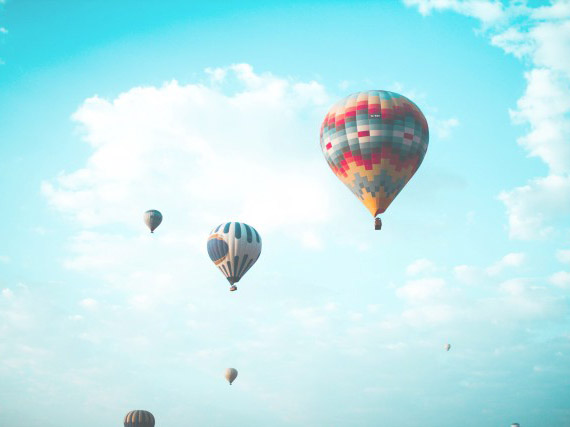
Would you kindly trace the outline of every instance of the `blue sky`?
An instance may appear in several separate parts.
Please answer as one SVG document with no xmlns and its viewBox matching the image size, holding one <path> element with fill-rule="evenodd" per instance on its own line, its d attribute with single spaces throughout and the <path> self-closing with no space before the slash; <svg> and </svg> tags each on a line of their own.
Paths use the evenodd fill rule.
<svg viewBox="0 0 570 427">
<path fill-rule="evenodd" d="M 506 426 L 516 421 L 523 426 L 570 425 L 570 326 L 568 297 L 570 273 L 570 3 L 461 1 L 457 0 L 248 2 L 121 2 L 0 0 L 0 207 L 3 212 L 0 246 L 0 424 L 12 427 L 120 425 L 127 410 L 144 408 L 154 413 L 158 425 L 237 426 Z M 318 134 L 324 114 L 335 101 L 352 92 L 370 89 L 394 90 L 414 100 L 430 122 L 430 145 L 422 167 L 385 214 L 383 231 L 373 233 L 370 215 L 330 171 L 320 151 Z M 212 227 L 227 220 L 251 223 L 264 238 L 262 255 L 234 294 L 207 256 L 205 240 Z M 141 214 L 148 209 L 161 209 L 165 221 L 152 237 L 145 229 Z M 225 383 L 222 372 L 231 365 L 240 372 L 232 388 Z"/>
</svg>

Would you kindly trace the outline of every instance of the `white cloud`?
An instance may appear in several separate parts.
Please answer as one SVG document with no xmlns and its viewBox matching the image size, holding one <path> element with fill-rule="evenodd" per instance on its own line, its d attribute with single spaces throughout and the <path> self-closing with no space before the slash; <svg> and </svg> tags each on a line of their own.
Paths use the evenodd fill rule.
<svg viewBox="0 0 570 427">
<path fill-rule="evenodd" d="M 391 351 L 395 350 L 399 350 L 405 348 L 407 345 L 405 343 L 401 342 L 397 342 L 395 343 L 391 343 L 387 344 L 384 346 L 387 350 L 391 350 Z"/>
<path fill-rule="evenodd" d="M 325 304 L 324 309 L 326 311 L 334 311 L 338 309 L 338 304 L 334 302 L 329 302 Z"/>
<path fill-rule="evenodd" d="M 457 314 L 457 310 L 452 306 L 441 304 L 436 305 L 426 305 L 404 310 L 402 314 L 402 319 L 408 323 L 415 327 L 424 326 L 430 326 L 436 324 L 446 323 L 452 320 Z"/>
<path fill-rule="evenodd" d="M 85 298 L 79 302 L 79 305 L 88 310 L 94 310 L 98 308 L 99 304 L 95 299 L 91 298 Z"/>
<path fill-rule="evenodd" d="M 525 321 L 558 317 L 565 312 L 565 303 L 564 299 L 558 298 L 549 294 L 548 289 L 542 286 L 535 286 L 529 279 L 521 278 L 516 278 L 505 281 L 499 285 L 499 290 L 502 295 L 483 302 L 481 309 L 487 311 L 493 318 L 505 320 L 525 320 Z"/>
<path fill-rule="evenodd" d="M 522 295 L 525 291 L 527 287 L 527 281 L 524 279 L 516 278 L 514 279 L 510 279 L 504 282 L 499 285 L 499 289 L 504 293 L 514 296 L 518 296 Z"/>
<path fill-rule="evenodd" d="M 570 98 L 567 96 L 570 92 L 568 81 L 563 75 L 551 69 L 539 68 L 526 73 L 527 86 L 524 96 L 517 101 L 517 110 L 511 112 L 511 116 L 516 123 L 526 123 L 530 125 L 531 131 L 519 140 L 520 144 L 528 151 L 530 155 L 538 157 L 546 163 L 553 174 L 566 174 L 570 172 L 570 145 L 568 141 L 570 137 Z M 570 54 L 570 45 L 567 53 Z"/>
<path fill-rule="evenodd" d="M 506 52 L 514 55 L 516 58 L 521 58 L 533 52 L 533 48 L 532 41 L 528 34 L 528 33 L 521 31 L 514 27 L 510 27 L 505 31 L 496 35 L 492 36 L 491 41 L 492 44 L 502 49 Z"/>
<path fill-rule="evenodd" d="M 439 120 L 438 119 L 431 121 L 431 127 L 435 132 L 436 135 L 441 139 L 446 139 L 450 137 L 453 129 L 459 125 L 459 120 L 455 118 L 451 118 L 447 119 Z"/>
<path fill-rule="evenodd" d="M 306 247 L 310 249 L 319 250 L 323 248 L 323 242 L 319 235 L 317 235 L 314 231 L 308 231 L 302 232 L 301 237 L 301 243 Z"/>
<path fill-rule="evenodd" d="M 467 284 L 471 284 L 475 283 L 480 280 L 483 276 L 480 269 L 476 267 L 467 265 L 458 265 L 453 268 L 454 275 L 456 279 L 460 282 Z"/>
<path fill-rule="evenodd" d="M 570 214 L 570 130 L 570 21 L 564 22 L 540 22 L 532 24 L 529 31 L 516 30 L 512 28 L 494 37 L 493 43 L 518 57 L 529 57 L 535 68 L 525 74 L 527 85 L 525 93 L 517 102 L 517 110 L 511 111 L 511 117 L 515 123 L 528 124 L 531 131 L 517 141 L 532 156 L 538 157 L 548 165 L 550 176 L 533 179 L 526 185 L 501 193 L 499 197 L 506 206 L 509 226 L 509 234 L 513 238 L 526 240 L 544 238 L 552 231 L 551 221 L 557 217 Z M 542 8 L 539 14 L 543 18 L 549 14 L 547 8 Z M 559 16 L 559 10 L 550 9 L 554 16 Z"/>
<path fill-rule="evenodd" d="M 221 68 L 209 68 L 209 67 L 205 69 L 205 73 L 209 75 L 212 82 L 217 83 L 224 81 L 226 77 L 227 73 L 227 69 Z"/>
<path fill-rule="evenodd" d="M 345 91 L 351 86 L 352 82 L 348 80 L 342 80 L 338 85 L 339 88 L 343 91 Z"/>
<path fill-rule="evenodd" d="M 570 288 L 570 272 L 564 271 L 559 271 L 561 272 L 554 273 L 549 279 L 552 284 L 561 288 L 566 288 L 566 289 Z"/>
<path fill-rule="evenodd" d="M 416 260 L 406 267 L 406 274 L 413 276 L 423 274 L 433 274 L 437 269 L 434 263 L 427 259 L 419 259 Z"/>
<path fill-rule="evenodd" d="M 550 5 L 546 6 L 541 6 L 531 11 L 533 18 L 538 19 L 544 20 L 557 19 L 561 19 L 570 18 L 570 2 L 562 0 L 563 1 L 553 1 Z"/>
<path fill-rule="evenodd" d="M 503 5 L 498 1 L 474 0 L 403 0 L 407 6 L 417 6 L 422 15 L 429 15 L 432 10 L 452 10 L 461 14 L 479 19 L 484 23 L 489 24 L 501 20 L 504 16 L 504 12 Z"/>
<path fill-rule="evenodd" d="M 312 329 L 313 328 L 319 328 L 325 326 L 327 323 L 328 317 L 321 312 L 323 311 L 316 307 L 308 307 L 304 308 L 296 308 L 292 309 L 289 313 L 291 317 L 298 321 L 304 328 Z"/>
<path fill-rule="evenodd" d="M 354 312 L 349 312 L 348 315 L 349 320 L 355 322 L 359 322 L 363 319 L 363 315 L 362 313 Z"/>
<path fill-rule="evenodd" d="M 566 215 L 570 214 L 570 176 L 549 175 L 543 178 L 536 178 L 527 185 L 503 192 L 499 195 L 499 199 L 504 203 L 507 209 L 509 229 L 509 233 L 512 238 L 524 240 L 539 239 L 547 237 L 553 230 L 552 221 Z"/>
<path fill-rule="evenodd" d="M 530 30 L 530 34 L 535 44 L 535 49 L 533 53 L 533 60 L 537 66 L 547 68 L 556 71 L 562 71 L 567 78 L 570 71 L 570 59 L 567 54 L 570 47 L 570 21 L 567 17 L 565 21 L 558 21 L 542 22 L 538 24 Z"/>
<path fill-rule="evenodd" d="M 4 255 L 0 255 L 0 263 L 2 263 L 6 264 L 10 262 L 11 260 L 12 259 L 8 256 Z"/>
<path fill-rule="evenodd" d="M 445 286 L 445 280 L 438 278 L 427 278 L 423 279 L 420 279 L 408 281 L 405 285 L 396 290 L 396 295 L 410 302 L 420 301 L 430 299 L 438 295 L 440 295 Z"/>
<path fill-rule="evenodd" d="M 13 297 L 14 293 L 8 288 L 4 288 L 1 293 L 4 298 L 9 299 Z"/>
<path fill-rule="evenodd" d="M 132 297 L 129 301 L 129 305 L 137 310 L 144 311 L 151 309 L 155 306 L 156 301 L 149 295 L 140 294 Z"/>
<path fill-rule="evenodd" d="M 92 333 L 86 332 L 81 332 L 78 337 L 82 340 L 88 342 L 92 344 L 100 344 L 102 340 L 100 336 Z"/>
<path fill-rule="evenodd" d="M 495 263 L 486 270 L 489 275 L 496 275 L 501 273 L 505 268 L 512 267 L 518 267 L 522 266 L 526 259 L 525 253 L 510 253 L 505 255 L 501 260 Z"/>
<path fill-rule="evenodd" d="M 79 233 L 71 239 L 70 249 L 74 255 L 73 257 L 64 261 L 64 266 L 69 269 L 76 270 L 103 269 L 120 262 L 121 258 L 127 249 L 124 238 L 87 231 Z"/>
<path fill-rule="evenodd" d="M 131 89 L 110 102 L 96 96 L 87 100 L 72 117 L 83 126 L 86 140 L 94 150 L 85 167 L 74 172 L 62 174 L 53 181 L 43 183 L 41 190 L 53 207 L 86 228 L 111 224 L 140 225 L 141 212 L 151 207 L 166 210 L 163 227 L 193 223 L 208 228 L 214 226 L 210 221 L 240 220 L 254 224 L 259 230 L 296 229 L 300 226 L 313 226 L 325 222 L 333 209 L 324 182 L 329 172 L 322 168 L 322 159 L 316 151 L 314 159 L 297 156 L 297 150 L 312 139 L 314 120 L 319 120 L 328 98 L 322 86 L 315 82 L 296 82 L 266 74 L 256 74 L 248 64 L 241 64 L 209 71 L 220 85 L 209 87 L 197 84 L 181 85 L 174 81 L 161 87 L 142 87 Z M 240 90 L 229 96 L 224 91 L 225 80 L 234 78 Z M 174 212 L 185 212 L 173 224 Z M 316 245 L 314 235 L 310 243 Z"/>
<path fill-rule="evenodd" d="M 570 249 L 567 249 L 563 250 L 558 250 L 556 254 L 557 259 L 561 262 L 564 263 L 570 263 Z"/>
</svg>

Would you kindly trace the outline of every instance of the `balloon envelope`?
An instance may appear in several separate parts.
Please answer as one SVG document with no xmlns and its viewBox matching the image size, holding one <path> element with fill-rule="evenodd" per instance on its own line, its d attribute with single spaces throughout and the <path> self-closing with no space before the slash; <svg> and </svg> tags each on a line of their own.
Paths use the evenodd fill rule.
<svg viewBox="0 0 570 427">
<path fill-rule="evenodd" d="M 207 245 L 207 250 L 210 258 L 225 276 L 231 285 L 239 281 L 248 270 L 250 269 L 260 256 L 262 245 L 261 238 L 258 232 L 252 227 L 244 223 L 234 222 L 229 222 L 224 224 L 219 225 L 212 230 L 208 238 Z"/>
<path fill-rule="evenodd" d="M 451 347 L 451 346 L 450 344 L 446 344 L 444 347 L 446 351 L 449 351 Z"/>
<path fill-rule="evenodd" d="M 144 213 L 144 220 L 148 228 L 150 229 L 151 233 L 153 233 L 156 228 L 161 224 L 163 218 L 161 213 L 157 210 L 149 210 Z"/>
<path fill-rule="evenodd" d="M 320 134 L 320 145 L 327 162 L 335 174 L 359 199 L 374 216 L 384 212 L 418 169 L 426 153 L 429 140 L 429 131 L 427 121 L 418 107 L 407 98 L 396 93 L 380 90 L 371 90 L 352 94 L 339 101 L 329 111 L 322 124 Z"/>
<path fill-rule="evenodd" d="M 124 419 L 124 427 L 155 427 L 155 419 L 153 415 L 149 412 L 144 410 L 134 410 L 127 413 Z"/>
<path fill-rule="evenodd" d="M 231 385 L 233 381 L 237 378 L 238 372 L 236 369 L 232 368 L 227 368 L 225 372 L 225 377 L 226 379 L 229 383 Z"/>
</svg>

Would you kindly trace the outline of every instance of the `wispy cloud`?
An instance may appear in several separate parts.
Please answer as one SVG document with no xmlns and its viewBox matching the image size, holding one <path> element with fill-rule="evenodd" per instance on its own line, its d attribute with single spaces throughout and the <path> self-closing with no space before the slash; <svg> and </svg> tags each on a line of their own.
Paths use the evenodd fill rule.
<svg viewBox="0 0 570 427">
<path fill-rule="evenodd" d="M 451 136 L 453 129 L 459 126 L 459 120 L 455 118 L 444 119 L 442 120 L 436 118 L 435 120 L 430 120 L 431 126 L 437 136 L 441 139 L 447 139 Z"/>
<path fill-rule="evenodd" d="M 427 259 L 423 258 L 415 261 L 406 267 L 406 274 L 413 276 L 423 274 L 433 274 L 437 269 L 436 265 L 431 261 Z"/>
<path fill-rule="evenodd" d="M 94 310 L 98 308 L 99 304 L 96 299 L 91 298 L 88 298 L 81 300 L 79 304 L 82 307 L 88 310 Z"/>
<path fill-rule="evenodd" d="M 396 295 L 409 301 L 421 301 L 431 299 L 441 294 L 446 284 L 442 278 L 427 278 L 423 279 L 418 279 L 409 281 L 401 287 L 396 290 Z"/>
<path fill-rule="evenodd" d="M 484 24 L 489 25 L 497 22 L 503 19 L 505 15 L 505 11 L 501 2 L 497 1 L 475 0 L 403 0 L 407 6 L 416 6 L 422 15 L 428 15 L 433 11 L 452 10 L 458 13 L 472 17 L 481 20 Z"/>
<path fill-rule="evenodd" d="M 570 263 L 570 249 L 565 249 L 561 250 L 558 250 L 556 254 L 556 257 L 560 262 L 565 263 Z"/>
<path fill-rule="evenodd" d="M 473 284 L 481 281 L 484 277 L 484 275 L 480 269 L 476 267 L 468 265 L 458 265 L 453 268 L 454 277 L 461 283 L 469 284 Z"/>
<path fill-rule="evenodd" d="M 567 289 L 570 288 L 570 272 L 564 271 L 559 271 L 561 272 L 554 273 L 550 278 L 550 282 L 558 287 Z"/>
<path fill-rule="evenodd" d="M 509 253 L 500 260 L 489 267 L 486 270 L 489 275 L 496 275 L 502 272 L 505 268 L 514 267 L 519 267 L 523 265 L 526 259 L 525 253 Z"/>
</svg>

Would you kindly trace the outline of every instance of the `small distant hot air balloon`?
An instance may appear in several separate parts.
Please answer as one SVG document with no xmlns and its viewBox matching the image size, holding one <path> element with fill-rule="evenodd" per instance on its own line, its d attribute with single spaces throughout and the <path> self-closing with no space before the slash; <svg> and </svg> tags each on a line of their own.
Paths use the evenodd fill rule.
<svg viewBox="0 0 570 427">
<path fill-rule="evenodd" d="M 452 346 L 448 343 L 447 345 L 446 343 L 444 347 L 446 351 L 449 351 L 451 347 Z"/>
<path fill-rule="evenodd" d="M 259 233 L 252 227 L 244 223 L 234 222 L 229 222 L 224 224 L 219 225 L 212 230 L 208 238 L 207 245 L 207 249 L 209 256 L 214 263 L 226 277 L 230 284 L 230 291 L 238 290 L 236 284 L 252 266 L 260 256 L 262 245 L 261 239 Z"/>
<path fill-rule="evenodd" d="M 134 410 L 127 413 L 124 419 L 124 427 L 155 427 L 155 419 L 153 415 L 149 412 L 144 410 Z"/>
<path fill-rule="evenodd" d="M 428 124 L 422 112 L 410 99 L 396 93 L 380 90 L 371 90 L 351 94 L 332 106 L 322 124 L 320 132 L 320 143 L 323 154 L 333 172 L 359 199 L 374 217 L 384 212 L 418 169 L 422 162 L 428 148 L 429 136 Z M 380 231 L 382 224 L 380 218 L 375 219 L 375 229 Z"/>
<path fill-rule="evenodd" d="M 228 382 L 229 382 L 229 385 L 232 385 L 233 381 L 237 378 L 238 372 L 236 369 L 232 368 L 227 368 L 225 372 L 225 377 Z"/>
<path fill-rule="evenodd" d="M 161 213 L 157 210 L 149 210 L 144 213 L 144 221 L 150 230 L 152 234 L 156 228 L 161 224 L 163 218 Z"/>
</svg>

